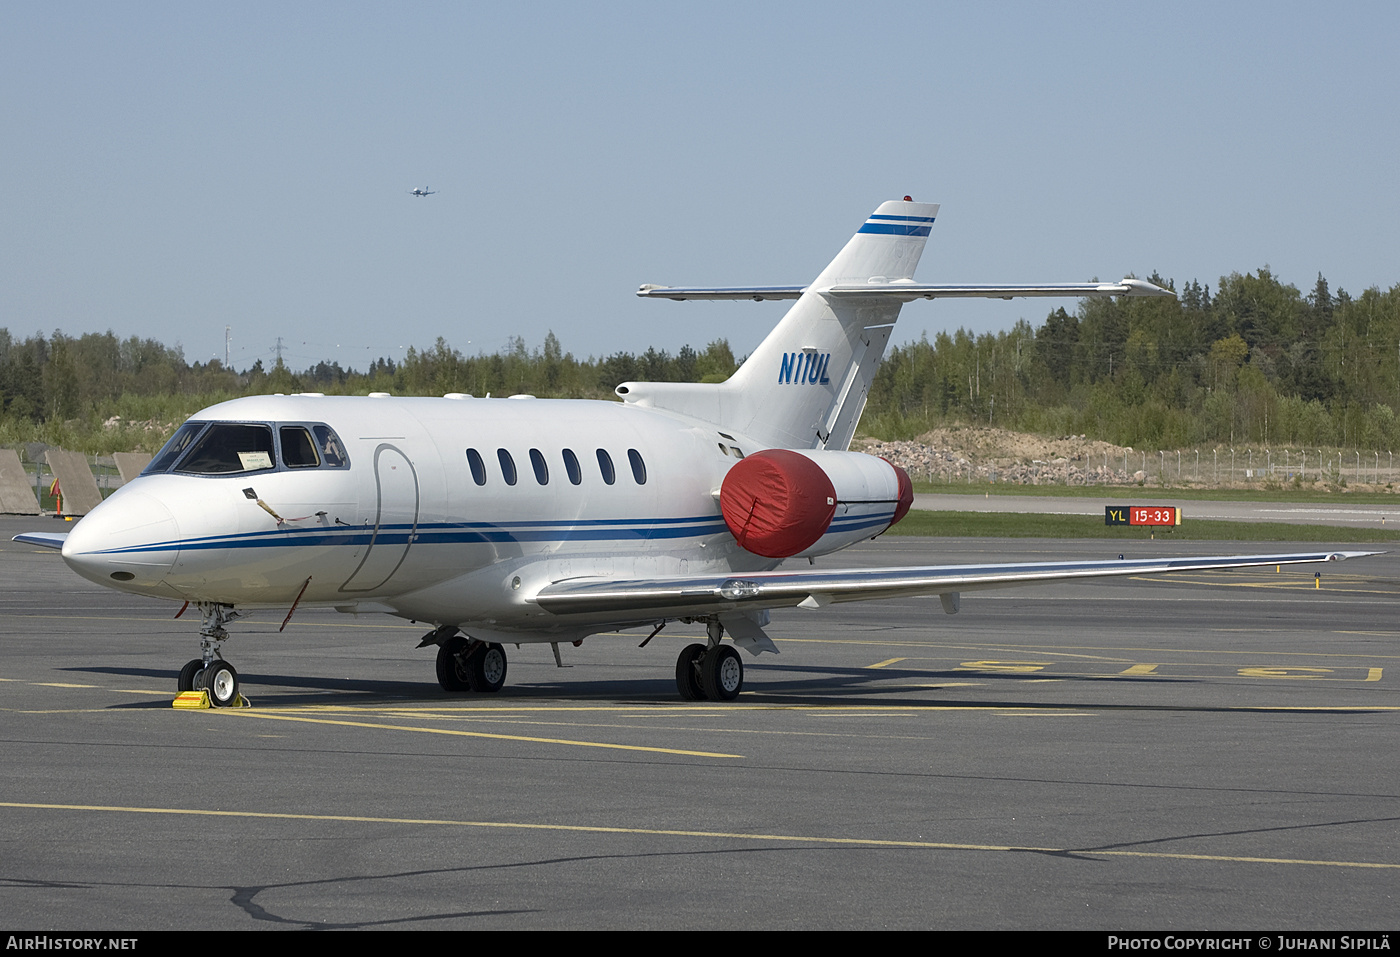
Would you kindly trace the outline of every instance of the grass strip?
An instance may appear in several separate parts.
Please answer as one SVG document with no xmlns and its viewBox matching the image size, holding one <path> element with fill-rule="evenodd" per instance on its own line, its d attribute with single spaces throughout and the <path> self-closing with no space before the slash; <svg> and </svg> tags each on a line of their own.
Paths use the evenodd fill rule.
<svg viewBox="0 0 1400 957">
<path fill-rule="evenodd" d="M 1153 536 L 1165 539 L 1200 541 L 1379 543 L 1400 541 L 1400 530 L 1277 523 L 1264 523 L 1185 519 L 1183 525 L 1153 529 L 1130 526 L 1106 526 L 1098 516 L 1021 513 L 996 513 L 911 510 L 906 517 L 885 534 L 901 536 L 1144 540 Z"/>
<path fill-rule="evenodd" d="M 1086 486 L 998 484 L 932 483 L 916 481 L 913 488 L 917 493 L 1078 498 L 1097 498 L 1113 500 L 1138 500 L 1143 504 L 1180 500 L 1189 501 L 1239 501 L 1260 502 L 1400 505 L 1400 494 L 1393 492 L 1354 491 L 1332 487 L 1301 486 L 1250 488 L 1200 488 L 1149 486 L 1115 486 L 1093 485 Z"/>
</svg>

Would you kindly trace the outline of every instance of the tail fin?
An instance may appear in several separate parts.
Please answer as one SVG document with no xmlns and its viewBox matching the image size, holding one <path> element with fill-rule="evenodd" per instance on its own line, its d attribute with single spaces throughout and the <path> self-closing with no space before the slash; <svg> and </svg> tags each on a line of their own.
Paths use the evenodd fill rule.
<svg viewBox="0 0 1400 957">
<path fill-rule="evenodd" d="M 768 447 L 846 449 L 853 435 L 871 384 L 903 302 L 889 295 L 864 299 L 846 289 L 839 299 L 825 294 L 834 286 L 910 283 L 939 206 L 894 200 L 881 205 L 812 284 L 806 288 L 781 321 L 729 380 L 721 384 L 625 383 L 616 390 L 628 403 L 674 411 L 744 435 Z"/>
</svg>

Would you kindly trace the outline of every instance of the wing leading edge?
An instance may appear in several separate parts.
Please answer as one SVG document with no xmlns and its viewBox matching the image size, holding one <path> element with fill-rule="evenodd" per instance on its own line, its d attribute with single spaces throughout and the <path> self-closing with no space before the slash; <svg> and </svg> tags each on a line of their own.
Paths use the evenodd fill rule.
<svg viewBox="0 0 1400 957">
<path fill-rule="evenodd" d="M 55 549 L 61 549 L 67 537 L 67 532 L 58 533 L 46 532 L 26 532 L 13 536 L 13 541 Z"/>
<path fill-rule="evenodd" d="M 932 566 L 754 573 L 725 576 L 625 580 L 573 579 L 556 582 L 540 590 L 532 600 L 545 610 L 559 615 L 642 612 L 676 617 L 784 607 L 820 608 L 831 603 L 929 595 L 945 596 L 943 607 L 951 613 L 956 610 L 958 592 L 1072 580 L 1336 561 L 1379 554 L 1375 552 L 1312 552 L 1284 554 L 1159 559 Z"/>
</svg>

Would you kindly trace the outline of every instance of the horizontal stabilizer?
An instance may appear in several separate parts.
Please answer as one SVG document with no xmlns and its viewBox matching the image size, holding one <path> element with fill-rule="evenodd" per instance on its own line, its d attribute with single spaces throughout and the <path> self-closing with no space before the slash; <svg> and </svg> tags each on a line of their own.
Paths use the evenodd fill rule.
<svg viewBox="0 0 1400 957">
<path fill-rule="evenodd" d="M 964 565 L 753 573 L 739 575 L 631 580 L 569 580 L 545 586 L 533 600 L 546 610 L 557 614 L 650 612 L 676 615 L 720 612 L 730 609 L 761 609 L 798 606 L 821 607 L 829 603 L 941 594 L 1038 583 L 1183 572 L 1213 571 L 1260 566 L 1327 562 L 1378 554 L 1374 552 L 1317 552 L 1267 555 Z"/>
<path fill-rule="evenodd" d="M 760 301 L 771 300 L 798 299 L 807 287 L 801 286 L 725 287 L 676 287 L 647 284 L 640 287 L 636 295 L 642 298 L 685 300 L 749 300 Z"/>
<path fill-rule="evenodd" d="M 67 532 L 58 533 L 50 532 L 25 532 L 13 537 L 13 541 L 55 549 L 61 549 L 67 537 Z"/>
<path fill-rule="evenodd" d="M 1110 296 L 1153 297 L 1175 297 L 1174 292 L 1143 280 L 1125 278 L 1119 282 L 1101 283 L 1011 284 L 928 284 L 900 281 L 834 285 L 818 292 L 839 299 L 881 299 L 908 302 L 916 299 L 1058 297 L 1068 298 Z M 810 287 L 794 286 L 728 287 L 673 287 L 648 284 L 641 286 L 637 294 L 641 298 L 684 300 L 752 300 L 756 301 L 797 299 Z"/>
<path fill-rule="evenodd" d="M 1102 283 L 1012 284 L 929 284 L 892 282 L 860 285 L 844 284 L 831 287 L 825 294 L 839 298 L 894 298 L 904 301 L 917 299 L 960 298 L 1087 297 L 1111 296 L 1154 297 L 1160 296 L 1175 297 L 1175 292 L 1142 280 L 1125 278 L 1118 282 Z"/>
</svg>

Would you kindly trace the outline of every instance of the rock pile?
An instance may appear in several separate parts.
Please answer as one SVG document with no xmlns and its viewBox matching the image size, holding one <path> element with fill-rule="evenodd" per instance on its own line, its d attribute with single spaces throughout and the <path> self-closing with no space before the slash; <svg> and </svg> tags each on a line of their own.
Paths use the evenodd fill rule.
<svg viewBox="0 0 1400 957">
<path fill-rule="evenodd" d="M 1077 435 L 1049 439 L 985 426 L 939 428 L 913 441 L 863 440 L 852 447 L 885 458 L 906 469 L 916 481 L 935 483 L 1003 483 L 1027 485 L 1137 484 L 1146 478 L 1140 470 L 1141 453 Z"/>
</svg>

